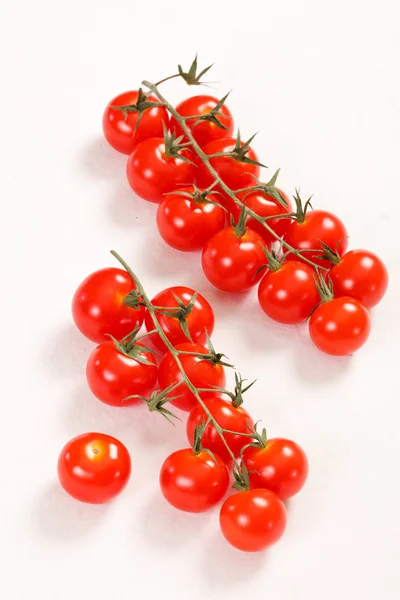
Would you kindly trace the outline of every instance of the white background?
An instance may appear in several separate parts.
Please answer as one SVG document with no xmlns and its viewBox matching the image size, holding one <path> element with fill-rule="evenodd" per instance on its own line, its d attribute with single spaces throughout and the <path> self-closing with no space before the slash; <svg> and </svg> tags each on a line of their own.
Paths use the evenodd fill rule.
<svg viewBox="0 0 400 600">
<path fill-rule="evenodd" d="M 255 595 L 281 600 L 396 599 L 400 596 L 400 527 L 398 346 L 400 287 L 398 230 L 400 123 L 398 71 L 400 49 L 397 0 L 376 2 L 365 0 L 252 2 L 73 0 L 64 3 L 27 0 L 2 7 L 0 46 L 2 61 L 1 92 L 1 361 L 0 596 L 6 600 L 173 598 L 179 600 L 248 598 Z M 175 71 L 177 62 L 188 65 L 197 49 L 202 65 L 217 62 L 212 79 L 222 82 L 219 93 L 234 89 L 229 105 L 245 137 L 260 129 L 254 147 L 272 171 L 281 166 L 281 186 L 290 193 L 299 185 L 304 195 L 315 193 L 314 205 L 335 211 L 348 226 L 351 247 L 366 247 L 379 253 L 390 268 L 391 284 L 386 299 L 372 312 L 373 328 L 368 345 L 352 358 L 330 358 L 311 348 L 306 327 L 284 328 L 269 321 L 260 311 L 254 293 L 229 298 L 211 288 L 200 271 L 198 256 L 179 255 L 159 241 L 154 221 L 155 207 L 135 197 L 125 181 L 125 157 L 113 152 L 102 139 L 101 118 L 104 105 L 117 93 L 136 87 L 144 78 L 156 80 Z M 306 489 L 290 502 L 288 528 L 281 542 L 265 554 L 243 555 L 227 545 L 218 531 L 218 509 L 204 516 L 179 514 L 161 499 L 157 481 L 160 464 L 169 452 L 186 444 L 183 425 L 174 428 L 141 408 L 112 409 L 98 402 L 85 387 L 84 363 L 93 346 L 73 328 L 69 306 L 74 289 L 89 272 L 114 263 L 107 252 L 113 247 L 128 260 L 151 294 L 173 284 L 188 284 L 206 295 L 216 312 L 215 346 L 228 354 L 243 374 L 259 381 L 248 396 L 247 407 L 256 419 L 262 419 L 270 435 L 296 439 L 309 454 L 311 470 Z M 128 488 L 114 503 L 100 507 L 78 504 L 61 491 L 56 479 L 56 461 L 61 447 L 72 436 L 90 430 L 104 431 L 121 439 L 132 453 L 133 473 Z M 191 93 L 182 84 L 173 82 L 163 89 L 174 102 Z"/>
</svg>

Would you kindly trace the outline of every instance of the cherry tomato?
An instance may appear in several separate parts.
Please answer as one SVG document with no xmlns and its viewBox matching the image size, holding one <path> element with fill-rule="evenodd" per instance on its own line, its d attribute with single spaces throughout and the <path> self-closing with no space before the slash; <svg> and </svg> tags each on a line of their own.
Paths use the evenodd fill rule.
<svg viewBox="0 0 400 600">
<path fill-rule="evenodd" d="M 287 206 L 283 206 L 272 196 L 258 191 L 249 193 L 244 192 L 236 194 L 243 204 L 256 213 L 261 217 L 271 217 L 274 215 L 278 215 L 292 212 L 292 205 L 288 196 L 282 190 L 278 190 L 287 203 Z M 246 223 L 247 226 L 261 235 L 266 245 L 270 247 L 272 243 L 276 242 L 277 238 L 272 235 L 265 227 L 253 218 L 249 217 Z M 269 218 L 267 222 L 268 226 L 278 235 L 282 238 L 286 232 L 292 220 L 286 218 L 274 219 Z M 225 206 L 233 216 L 236 222 L 238 220 L 241 208 L 229 197 L 225 196 Z"/>
<path fill-rule="evenodd" d="M 135 129 L 136 123 L 138 118 L 138 114 L 134 112 L 128 112 L 126 120 L 122 111 L 110 107 L 113 106 L 124 106 L 137 103 L 138 97 L 138 91 L 130 91 L 119 95 L 112 100 L 106 107 L 103 117 L 103 129 L 104 135 L 108 143 L 116 150 L 125 154 L 131 154 L 135 146 L 145 139 L 156 137 L 162 137 L 163 133 L 163 122 L 168 127 L 169 118 L 167 110 L 161 106 L 145 110 L 143 114 L 137 129 Z M 149 96 L 149 101 L 158 102 L 157 98 L 153 96 Z"/>
<path fill-rule="evenodd" d="M 347 232 L 343 223 L 334 214 L 321 210 L 310 210 L 306 215 L 303 223 L 294 220 L 289 226 L 285 235 L 285 241 L 296 249 L 303 250 L 318 249 L 316 253 L 310 252 L 306 254 L 307 258 L 319 265 L 325 267 L 330 267 L 331 263 L 327 260 L 315 258 L 322 253 L 321 241 L 338 252 L 341 257 L 346 251 L 348 243 L 347 236 Z M 291 260 L 301 260 L 293 254 L 287 257 Z"/>
<path fill-rule="evenodd" d="M 97 271 L 88 276 L 80 285 L 74 295 L 72 303 L 72 313 L 74 321 L 81 333 L 91 340 L 97 343 L 105 341 L 107 333 L 119 340 L 133 331 L 136 325 L 142 326 L 145 311 L 143 307 L 136 309 L 126 306 L 123 302 L 128 293 L 135 289 L 135 284 L 126 271 L 116 268 L 106 268 Z"/>
<path fill-rule="evenodd" d="M 302 322 L 308 318 L 315 307 L 321 300 L 315 283 L 315 270 L 306 264 L 294 261 L 288 261 L 282 263 L 278 271 L 268 270 L 261 282 L 258 289 L 258 299 L 262 309 L 273 320 L 286 324 L 294 324 Z"/>
<path fill-rule="evenodd" d="M 230 480 L 228 469 L 220 457 L 215 455 L 215 461 L 205 450 L 195 454 L 191 448 L 175 451 L 166 459 L 161 468 L 160 477 L 160 484 L 162 492 L 167 501 L 176 508 L 184 511 L 198 513 L 208 510 L 218 503 L 227 492 Z"/>
<path fill-rule="evenodd" d="M 285 531 L 287 519 L 286 509 L 283 503 L 276 494 L 266 489 L 255 489 L 234 494 L 227 498 L 221 508 L 220 515 L 220 525 L 222 533 L 229 543 L 239 550 L 250 552 L 261 551 L 278 541 Z"/>
<path fill-rule="evenodd" d="M 236 232 L 235 228 L 231 226 L 224 229 L 212 237 L 204 247 L 202 255 L 202 266 L 207 279 L 217 288 L 226 292 L 245 292 L 255 285 L 263 276 L 262 272 L 256 273 L 258 268 L 267 262 L 262 248 L 264 244 L 262 237 L 249 228 L 240 238 Z"/>
<path fill-rule="evenodd" d="M 217 119 L 228 129 L 223 129 L 213 122 L 205 120 L 195 125 L 197 119 L 187 119 L 186 124 L 190 129 L 193 136 L 199 145 L 202 147 L 209 142 L 223 138 L 231 137 L 233 132 L 234 125 L 231 113 L 224 103 L 219 111 L 223 115 Z M 181 116 L 186 117 L 202 115 L 206 115 L 217 106 L 219 100 L 209 95 L 199 95 L 185 99 L 176 106 L 176 110 Z M 170 131 L 176 131 L 177 135 L 185 135 L 176 119 L 172 116 L 170 120 Z"/>
<path fill-rule="evenodd" d="M 339 297 L 327 302 L 321 303 L 314 312 L 309 321 L 309 330 L 310 336 L 314 344 L 322 351 L 328 354 L 340 356 L 351 354 L 360 348 L 366 341 L 370 332 L 370 317 L 368 311 L 361 305 L 359 301 L 349 297 Z"/>
<path fill-rule="evenodd" d="M 235 408 L 231 402 L 219 397 L 215 396 L 204 401 L 211 414 L 222 428 L 239 433 L 249 433 L 249 428 L 255 427 L 252 419 L 245 409 L 241 406 Z M 214 426 L 210 423 L 205 430 L 202 439 L 202 446 L 219 455 L 227 465 L 232 465 L 232 460 L 226 448 Z M 194 439 L 194 433 L 196 426 L 200 425 L 207 420 L 207 415 L 198 403 L 192 410 L 188 417 L 186 430 L 189 443 L 193 445 Z M 225 434 L 225 438 L 234 456 L 239 456 L 241 449 L 248 443 L 249 439 L 241 435 L 229 434 Z"/>
<path fill-rule="evenodd" d="M 197 294 L 195 303 L 191 311 L 186 317 L 186 321 L 191 338 L 194 343 L 204 344 L 206 341 L 206 330 L 210 337 L 214 328 L 214 313 L 208 301 L 201 295 Z M 176 286 L 166 289 L 158 293 L 152 300 L 152 304 L 159 307 L 167 307 L 173 309 L 178 309 L 178 304 L 174 294 L 187 306 L 195 292 L 193 289 L 182 286 Z M 188 340 L 177 318 L 163 315 L 162 312 L 158 312 L 157 319 L 162 329 L 173 346 L 189 341 Z M 150 338 L 154 345 L 161 351 L 166 351 L 166 346 L 157 333 L 150 336 Z M 154 325 L 150 313 L 146 310 L 145 319 L 145 326 L 148 331 L 153 331 Z"/>
<path fill-rule="evenodd" d="M 388 284 L 388 273 L 384 264 L 378 256 L 371 252 L 366 250 L 353 250 L 348 252 L 342 257 L 341 262 L 333 267 L 329 274 L 333 284 L 333 288 L 335 297 L 344 296 L 349 296 L 358 300 L 367 308 L 369 309 L 378 304 L 385 294 Z"/>
<path fill-rule="evenodd" d="M 196 166 L 184 161 L 181 157 L 194 161 L 191 151 L 186 148 L 178 152 L 179 156 L 170 156 L 165 151 L 164 139 L 159 137 L 145 140 L 135 147 L 127 162 L 127 175 L 130 186 L 137 195 L 150 202 L 158 203 L 162 201 L 166 193 L 171 192 L 183 184 L 189 185 L 194 182 Z"/>
<path fill-rule="evenodd" d="M 118 439 L 102 433 L 86 433 L 71 439 L 62 449 L 58 462 L 58 475 L 60 483 L 66 492 L 79 501 L 96 504 L 102 504 L 117 496 L 127 485 L 131 471 L 131 460 L 127 449 Z"/>
<path fill-rule="evenodd" d="M 211 166 L 216 170 L 219 176 L 230 189 L 234 190 L 253 186 L 255 182 L 253 175 L 258 177 L 260 173 L 260 167 L 256 165 L 245 163 L 231 157 L 222 156 L 210 159 Z M 232 152 L 235 148 L 236 144 L 236 140 L 232 138 L 220 139 L 210 142 L 204 146 L 203 151 L 208 155 L 224 152 Z M 197 166 L 196 179 L 199 186 L 203 188 L 209 187 L 214 181 L 214 179 L 205 166 L 203 162 L 197 159 Z M 250 148 L 246 155 L 249 159 L 258 161 L 256 153 Z"/>
<path fill-rule="evenodd" d="M 102 343 L 94 349 L 87 362 L 86 375 L 89 387 L 95 396 L 103 402 L 112 406 L 125 406 L 140 402 L 140 399 L 134 399 L 124 400 L 127 396 L 137 394 L 146 397 L 154 388 L 156 384 L 158 371 L 153 354 L 144 350 L 140 352 L 141 344 L 137 342 L 136 347 L 140 357 L 152 363 L 152 365 L 143 364 L 121 352 L 116 347 L 112 340 Z"/>
<path fill-rule="evenodd" d="M 308 473 L 308 461 L 306 455 L 300 446 L 290 440 L 279 438 L 268 440 L 265 447 L 249 447 L 244 450 L 242 459 L 249 473 L 250 485 L 251 489 L 265 488 L 277 494 L 281 500 L 285 500 L 299 492 L 305 483 Z"/>
<path fill-rule="evenodd" d="M 206 388 L 214 386 L 224 388 L 226 381 L 225 372 L 222 365 L 213 363 L 193 355 L 180 354 L 179 359 L 189 379 L 194 386 L 198 388 Z M 159 383 L 162 389 L 182 379 L 182 375 L 178 366 L 172 354 L 168 351 L 164 356 L 159 367 Z M 193 407 L 197 405 L 197 400 L 184 382 L 171 392 L 169 396 L 181 395 L 170 403 L 184 411 L 190 411 Z M 187 342 L 175 346 L 176 350 L 190 352 L 194 352 L 200 354 L 209 354 L 208 349 L 204 346 Z M 215 391 L 203 392 L 199 394 L 202 399 L 209 398 L 215 396 Z"/>
<path fill-rule="evenodd" d="M 192 251 L 202 249 L 207 241 L 216 233 L 225 227 L 225 212 L 223 208 L 212 203 L 213 202 L 221 203 L 218 194 L 209 194 L 206 202 L 174 193 L 165 196 L 159 205 L 157 212 L 157 226 L 160 234 L 167 244 L 180 251 Z M 194 188 L 192 186 L 178 190 L 181 192 L 193 193 Z"/>
</svg>

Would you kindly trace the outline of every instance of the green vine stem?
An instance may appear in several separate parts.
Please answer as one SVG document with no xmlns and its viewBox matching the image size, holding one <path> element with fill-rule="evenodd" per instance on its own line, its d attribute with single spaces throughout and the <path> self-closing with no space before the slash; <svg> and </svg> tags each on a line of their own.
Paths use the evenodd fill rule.
<svg viewBox="0 0 400 600">
<path fill-rule="evenodd" d="M 217 185 L 241 208 L 245 205 L 223 181 L 210 163 L 209 156 L 205 154 L 194 138 L 190 129 L 186 123 L 186 119 L 182 117 L 176 110 L 164 97 L 160 92 L 157 85 L 145 80 L 141 83 L 150 90 L 160 101 L 168 111 L 176 120 L 179 124 L 186 137 L 191 143 L 191 147 L 202 161 L 205 165 Z M 294 248 L 280 237 L 268 224 L 265 219 L 252 210 L 248 208 L 248 215 L 261 224 L 275 239 L 281 243 L 283 247 L 291 253 L 295 255 L 318 271 L 327 269 L 318 265 L 303 255 L 302 252 Z M 290 215 L 286 214 L 286 218 Z"/>
<path fill-rule="evenodd" d="M 185 371 L 179 356 L 181 352 L 176 350 L 166 336 L 159 323 L 156 316 L 157 309 L 153 306 L 144 289 L 141 283 L 133 271 L 120 255 L 112 249 L 111 253 L 120 263 L 128 273 L 136 285 L 136 290 L 140 295 L 143 304 L 147 309 L 151 317 L 154 324 L 154 330 L 159 336 L 173 357 L 182 375 L 182 379 L 193 394 L 217 432 L 225 446 L 232 460 L 237 471 L 240 472 L 240 467 L 225 438 L 225 430 L 219 424 L 213 416 L 199 394 L 198 390 L 193 384 L 187 375 Z M 230 432 L 240 436 L 240 432 Z"/>
</svg>

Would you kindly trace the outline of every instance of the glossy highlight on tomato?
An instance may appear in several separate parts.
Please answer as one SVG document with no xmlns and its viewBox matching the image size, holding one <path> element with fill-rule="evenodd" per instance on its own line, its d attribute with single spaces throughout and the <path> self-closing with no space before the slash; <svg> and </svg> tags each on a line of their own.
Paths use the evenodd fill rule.
<svg viewBox="0 0 400 600">
<path fill-rule="evenodd" d="M 206 330 L 210 337 L 213 331 L 215 322 L 214 313 L 209 303 L 201 294 L 197 294 L 196 300 L 192 311 L 186 316 L 186 320 L 190 335 L 193 342 L 203 344 L 206 342 Z M 173 309 L 178 309 L 178 304 L 174 296 L 175 295 L 187 306 L 195 292 L 193 289 L 183 286 L 175 286 L 166 289 L 158 293 L 151 301 L 153 305 L 160 307 L 167 307 Z M 157 320 L 161 328 L 173 346 L 189 341 L 182 329 L 178 319 L 165 315 L 161 312 L 157 312 Z M 149 336 L 153 344 L 161 351 L 166 352 L 167 348 L 159 335 L 155 333 Z M 145 326 L 147 331 L 154 331 L 154 324 L 150 313 L 146 310 L 145 319 Z"/>
<path fill-rule="evenodd" d="M 367 341 L 371 327 L 369 314 L 365 307 L 361 305 L 359 301 L 349 297 L 339 297 L 327 302 L 321 303 L 314 312 L 309 321 L 309 330 L 310 336 L 314 344 L 322 351 L 328 354 L 339 356 L 343 356 L 351 354 L 357 350 Z"/>
<path fill-rule="evenodd" d="M 126 306 L 123 301 L 126 296 L 135 288 L 135 284 L 127 272 L 118 268 L 105 268 L 92 273 L 80 285 L 73 296 L 72 307 L 72 313 L 75 324 L 84 336 L 97 343 L 103 342 L 108 339 L 107 334 L 111 334 L 118 340 L 132 332 L 136 325 L 141 326 L 143 322 L 145 310 L 141 306 L 136 309 Z"/>
<path fill-rule="evenodd" d="M 122 492 L 128 482 L 131 471 L 131 462 L 128 450 L 120 441 L 113 437 L 102 433 L 85 433 L 70 440 L 61 451 L 58 462 L 58 478 L 65 491 L 77 500 L 88 503 L 99 504 L 107 502 Z"/>
<path fill-rule="evenodd" d="M 296 324 L 305 321 L 320 301 L 320 297 L 315 282 L 315 270 L 306 264 L 294 261 L 286 261 L 276 271 L 268 270 L 260 283 L 258 290 L 258 298 L 261 308 L 271 319 L 284 324 Z"/>
<path fill-rule="evenodd" d="M 164 137 L 147 139 L 136 146 L 129 158 L 126 166 L 128 182 L 135 193 L 142 198 L 150 202 L 159 203 L 163 200 L 165 194 L 177 189 L 182 185 L 189 185 L 193 183 L 195 178 L 195 166 L 181 159 L 185 157 L 194 163 L 194 157 L 191 151 L 185 148 L 179 151 L 177 156 L 170 156 L 165 151 Z"/>
<path fill-rule="evenodd" d="M 173 192 L 165 196 L 159 205 L 157 212 L 157 225 L 160 235 L 169 246 L 181 251 L 190 251 L 201 250 L 210 238 L 225 227 L 226 214 L 223 208 L 215 203 L 220 203 L 220 197 L 216 194 L 210 194 L 205 201 L 201 201 L 181 195 L 181 193 L 194 193 L 194 186 L 178 189 L 179 194 Z M 200 194 L 205 190 L 199 190 Z"/>
<path fill-rule="evenodd" d="M 128 356 L 117 349 L 114 342 L 110 340 L 102 343 L 94 349 L 89 357 L 86 368 L 86 374 L 88 385 L 95 396 L 104 403 L 113 406 L 120 407 L 142 402 L 138 399 L 125 399 L 131 395 L 140 395 L 146 397 L 152 392 L 156 384 L 158 372 L 156 361 L 153 354 L 144 349 L 139 352 L 139 356 L 152 364 L 151 365 L 140 363 L 133 357 Z M 141 344 L 137 343 L 136 348 L 140 350 Z"/>
<path fill-rule="evenodd" d="M 224 103 L 220 110 L 221 116 L 216 117 L 225 128 L 220 127 L 211 121 L 205 120 L 196 124 L 197 119 L 186 119 L 185 123 L 189 128 L 197 143 L 202 147 L 209 142 L 224 138 L 231 137 L 234 129 L 234 123 L 231 113 L 225 103 Z M 186 99 L 179 103 L 176 107 L 177 112 L 184 117 L 197 116 L 206 115 L 217 106 L 219 100 L 209 95 L 198 95 Z M 177 135 L 185 135 L 176 119 L 172 116 L 170 122 L 170 128 L 171 132 L 176 131 Z"/>
<path fill-rule="evenodd" d="M 331 280 L 335 297 L 348 296 L 359 300 L 364 307 L 369 309 L 378 304 L 385 294 L 388 286 L 388 272 L 382 260 L 375 254 L 366 250 L 351 250 L 342 257 L 340 263 L 333 266 L 329 274 Z"/>
<path fill-rule="evenodd" d="M 196 453 L 190 448 L 175 451 L 166 459 L 161 468 L 160 477 L 160 484 L 162 492 L 167 501 L 176 508 L 184 511 L 198 513 L 208 510 L 217 504 L 223 497 L 228 489 L 230 481 L 229 472 L 227 467 L 219 456 L 211 457 L 209 453 L 202 451 Z"/>
<path fill-rule="evenodd" d="M 107 105 L 103 117 L 103 132 L 107 141 L 115 150 L 128 155 L 132 153 L 135 146 L 146 139 L 154 137 L 162 137 L 163 133 L 163 122 L 168 127 L 169 119 L 167 110 L 163 106 L 153 107 L 144 111 L 137 128 L 138 112 L 128 112 L 126 118 L 121 110 L 112 107 L 136 104 L 138 100 L 138 91 L 128 91 L 117 96 Z M 148 100 L 152 102 L 158 101 L 155 96 L 150 95 Z"/>
<path fill-rule="evenodd" d="M 266 261 L 263 249 L 264 242 L 259 234 L 249 228 L 241 237 L 237 235 L 235 228 L 231 226 L 224 229 L 211 238 L 203 249 L 202 258 L 202 268 L 208 280 L 219 289 L 226 292 L 245 292 L 258 283 L 263 275 L 262 271 L 256 272 Z"/>
<path fill-rule="evenodd" d="M 248 470 L 251 489 L 265 488 L 277 494 L 280 499 L 285 500 L 299 492 L 305 484 L 308 473 L 308 460 L 306 455 L 300 446 L 293 441 L 281 438 L 268 439 L 265 447 L 259 447 L 251 446 L 245 449 L 242 456 L 242 460 Z"/>
<path fill-rule="evenodd" d="M 223 535 L 230 544 L 241 551 L 252 552 L 262 551 L 278 541 L 284 533 L 286 527 L 287 517 L 285 506 L 276 494 L 266 489 L 254 489 L 233 494 L 226 499 L 220 511 L 220 525 Z"/>
</svg>

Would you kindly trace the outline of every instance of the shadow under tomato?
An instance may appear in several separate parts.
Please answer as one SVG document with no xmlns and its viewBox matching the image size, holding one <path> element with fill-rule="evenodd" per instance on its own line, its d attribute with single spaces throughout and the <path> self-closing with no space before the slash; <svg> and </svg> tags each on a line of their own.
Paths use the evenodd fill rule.
<svg viewBox="0 0 400 600">
<path fill-rule="evenodd" d="M 64 377 L 69 379 L 75 377 L 80 379 L 84 377 L 86 362 L 90 354 L 94 348 L 95 344 L 83 336 L 76 327 L 72 321 L 71 316 L 71 322 L 60 326 L 60 328 L 53 332 L 50 339 L 45 346 L 43 362 L 48 368 L 49 373 L 57 378 Z"/>
<path fill-rule="evenodd" d="M 39 493 L 35 499 L 30 519 L 31 524 L 41 535 L 62 540 L 72 540 L 83 536 L 97 527 L 104 518 L 107 512 L 108 505 L 104 504 L 100 505 L 93 505 L 80 502 L 71 497 L 64 491 L 59 483 L 55 481 L 46 487 L 43 491 Z"/>
<path fill-rule="evenodd" d="M 260 570 L 265 567 L 267 560 L 267 551 L 262 552 L 250 553 L 242 552 L 231 546 L 224 538 L 221 532 L 217 532 L 204 545 L 204 559 L 200 564 L 203 577 L 210 588 L 233 588 L 239 584 L 243 583 L 252 578 Z"/>
<path fill-rule="evenodd" d="M 329 384 L 332 380 L 336 380 L 345 375 L 351 366 L 352 356 L 332 356 L 324 353 L 314 346 L 308 334 L 307 324 L 302 333 L 302 342 L 298 344 L 294 350 L 293 360 L 295 369 L 299 377 L 303 382 L 316 384 L 320 385 L 324 383 Z"/>
<path fill-rule="evenodd" d="M 101 179 L 119 179 L 121 174 L 125 177 L 126 164 L 128 156 L 115 151 L 106 141 L 103 136 L 99 136 L 90 140 L 82 150 L 79 160 L 79 165 L 89 174 L 98 180 Z"/>
<path fill-rule="evenodd" d="M 106 210 L 111 221 L 115 223 L 122 228 L 131 232 L 133 236 L 141 228 L 146 228 L 146 236 L 151 229 L 156 227 L 155 221 L 156 215 L 156 205 L 146 201 L 137 196 L 130 187 L 126 179 L 125 169 L 123 169 L 120 175 L 120 180 L 113 185 L 110 191 L 106 204 Z"/>
</svg>

